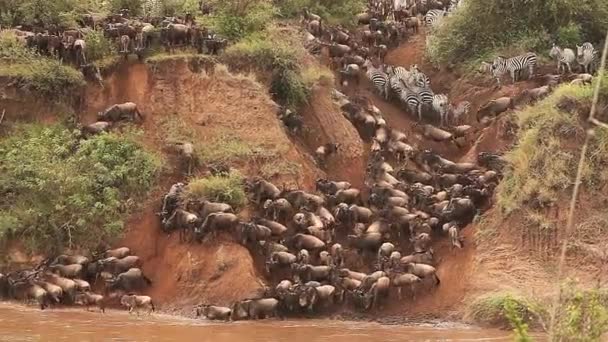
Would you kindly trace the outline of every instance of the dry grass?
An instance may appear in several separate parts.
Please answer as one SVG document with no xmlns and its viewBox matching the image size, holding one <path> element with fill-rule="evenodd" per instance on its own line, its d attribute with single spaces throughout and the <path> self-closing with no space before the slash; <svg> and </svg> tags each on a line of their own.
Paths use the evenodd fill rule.
<svg viewBox="0 0 608 342">
<path fill-rule="evenodd" d="M 505 156 L 512 165 L 498 188 L 497 195 L 499 207 L 507 214 L 526 206 L 536 209 L 553 205 L 559 193 L 572 186 L 572 178 L 576 170 L 576 162 L 578 158 L 578 147 L 582 130 L 577 113 L 573 113 L 561 110 L 557 106 L 563 98 L 567 97 L 577 99 L 581 101 L 588 101 L 592 91 L 590 87 L 578 87 L 566 85 L 559 88 L 549 97 L 536 105 L 528 107 L 517 114 L 517 122 L 520 128 L 517 146 Z M 608 146 L 602 135 L 602 139 L 597 139 L 596 160 L 587 164 L 585 181 L 593 182 L 599 174 L 603 178 L 601 165 L 605 162 Z"/>
<path fill-rule="evenodd" d="M 246 201 L 246 196 L 243 185 L 243 178 L 241 174 L 237 172 L 232 172 L 227 176 L 210 176 L 192 180 L 188 185 L 186 189 L 186 198 L 199 200 L 204 199 L 215 202 L 221 202 L 230 204 L 233 208 L 238 209 L 245 205 Z"/>
</svg>

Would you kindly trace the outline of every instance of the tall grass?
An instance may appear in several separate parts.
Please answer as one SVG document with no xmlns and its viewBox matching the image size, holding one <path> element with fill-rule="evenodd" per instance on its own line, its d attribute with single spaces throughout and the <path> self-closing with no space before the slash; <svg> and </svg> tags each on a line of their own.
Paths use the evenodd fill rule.
<svg viewBox="0 0 608 342">
<path fill-rule="evenodd" d="M 577 112 L 579 107 L 589 103 L 592 93 L 591 87 L 583 87 L 563 85 L 546 99 L 517 113 L 517 122 L 520 128 L 517 139 L 517 145 L 505 156 L 511 164 L 497 190 L 498 205 L 507 213 L 527 206 L 535 209 L 549 205 L 556 200 L 559 194 L 572 185 L 572 178 L 576 171 L 579 153 L 576 148 L 584 135 Z M 608 133 L 599 130 L 593 144 L 592 152 L 585 165 L 584 182 L 591 186 L 599 186 L 605 178 L 605 167 L 608 162 Z M 560 104 L 572 103 L 571 108 L 560 109 Z"/>
<path fill-rule="evenodd" d="M 229 65 L 242 69 L 252 66 L 259 71 L 266 74 L 270 73 L 270 91 L 276 101 L 283 105 L 293 108 L 301 107 L 307 101 L 310 91 L 303 79 L 301 61 L 306 52 L 300 43 L 294 43 L 295 39 L 286 32 L 275 30 L 268 30 L 261 33 L 257 33 L 247 37 L 238 43 L 228 48 L 224 56 Z"/>
<path fill-rule="evenodd" d="M 233 208 L 238 209 L 245 205 L 246 201 L 246 196 L 244 188 L 243 178 L 240 173 L 232 171 L 228 176 L 210 176 L 193 180 L 188 185 L 186 191 L 186 197 L 190 199 L 203 200 L 207 200 L 215 202 L 221 202 L 230 204 Z"/>
</svg>

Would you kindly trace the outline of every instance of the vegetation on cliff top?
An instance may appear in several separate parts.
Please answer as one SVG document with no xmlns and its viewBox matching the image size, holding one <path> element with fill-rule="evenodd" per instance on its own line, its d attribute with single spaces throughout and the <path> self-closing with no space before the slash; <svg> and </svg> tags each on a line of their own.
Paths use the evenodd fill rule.
<svg viewBox="0 0 608 342">
<path fill-rule="evenodd" d="M 584 137 L 585 132 L 581 123 L 588 113 L 593 92 L 592 87 L 586 87 L 563 85 L 547 98 L 535 105 L 516 113 L 516 121 L 520 128 L 517 137 L 517 145 L 505 155 L 511 164 L 497 190 L 498 205 L 507 213 L 523 208 L 539 209 L 549 206 L 557 200 L 560 193 L 571 186 L 577 169 L 580 152 L 580 143 Z M 597 189 L 608 182 L 608 131 L 598 128 L 591 142 L 590 151 L 585 164 L 583 181 L 591 190 Z M 608 96 L 604 96 L 601 103 L 608 102 Z"/>
<path fill-rule="evenodd" d="M 579 1 L 575 0 L 557 0 L 535 1 L 522 0 L 504 1 L 468 0 L 455 13 L 448 17 L 443 22 L 430 37 L 427 49 L 432 61 L 439 64 L 458 64 L 487 57 L 498 51 L 511 49 L 515 52 L 530 51 L 546 54 L 554 41 L 570 48 L 585 41 L 597 43 L 602 40 L 608 27 L 608 2 L 604 0 Z"/>
<path fill-rule="evenodd" d="M 54 99 L 58 99 L 65 96 L 73 95 L 76 90 L 84 84 L 84 79 L 81 73 L 75 69 L 61 64 L 58 60 L 42 57 L 36 54 L 31 50 L 26 48 L 18 42 L 15 35 L 10 32 L 0 32 L 0 77 L 7 77 L 13 79 L 20 88 L 36 92 Z"/>
<path fill-rule="evenodd" d="M 15 126 L 10 136 L 0 140 L 0 195 L 0 240 L 15 238 L 25 243 L 28 248 L 39 251 L 59 252 L 68 247 L 79 247 L 93 249 L 103 240 L 111 240 L 118 237 L 123 227 L 125 214 L 135 205 L 135 200 L 146 194 L 153 184 L 161 164 L 158 157 L 144 150 L 133 138 L 132 134 L 104 134 L 85 140 L 79 140 L 78 134 L 59 125 L 49 126 L 28 124 Z"/>
</svg>

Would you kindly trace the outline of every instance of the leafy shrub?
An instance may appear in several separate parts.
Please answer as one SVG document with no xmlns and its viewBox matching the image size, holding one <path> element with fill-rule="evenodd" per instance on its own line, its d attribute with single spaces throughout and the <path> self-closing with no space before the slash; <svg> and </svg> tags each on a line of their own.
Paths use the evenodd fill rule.
<svg viewBox="0 0 608 342">
<path fill-rule="evenodd" d="M 114 56 L 116 52 L 115 46 L 109 39 L 105 37 L 102 31 L 90 31 L 85 35 L 85 40 L 87 44 L 87 59 L 90 61 L 97 61 L 109 56 Z"/>
<path fill-rule="evenodd" d="M 0 192 L 0 238 L 19 237 L 32 249 L 53 252 L 60 251 L 66 247 L 93 248 L 102 240 L 115 238 L 123 229 L 123 214 L 128 208 L 129 199 L 144 195 L 153 184 L 161 162 L 153 155 L 149 154 L 130 138 L 113 134 L 103 134 L 87 140 L 79 141 L 76 134 L 60 126 L 22 125 L 16 127 L 10 136 L 0 142 Z"/>
<path fill-rule="evenodd" d="M 569 281 L 564 284 L 560 298 L 561 300 L 556 315 L 555 329 L 554 334 L 557 341 L 601 341 L 603 336 L 608 330 L 608 298 L 606 292 L 598 289 L 586 290 L 582 290 L 578 287 L 573 282 Z"/>
<path fill-rule="evenodd" d="M 566 26 L 563 26 L 558 29 L 556 39 L 556 43 L 560 46 L 573 48 L 574 49 L 577 44 L 580 45 L 583 40 L 582 33 L 582 29 L 580 24 L 574 23 L 570 23 Z"/>
<path fill-rule="evenodd" d="M 498 326 L 509 326 L 509 316 L 516 317 L 521 328 L 522 324 L 528 324 L 536 321 L 539 317 L 543 317 L 546 313 L 539 304 L 523 297 L 504 292 L 496 292 L 487 294 L 476 299 L 469 305 L 467 315 L 476 322 L 489 325 Z"/>
<path fill-rule="evenodd" d="M 13 17 L 13 25 L 26 24 L 44 27 L 50 25 L 58 25 L 56 26 L 67 28 L 76 26 L 76 18 L 74 10 L 77 6 L 78 0 L 58 0 L 54 1 L 38 0 L 21 0 L 19 1 L 9 1 L 9 4 L 7 13 L 12 13 Z"/>
<path fill-rule="evenodd" d="M 443 22 L 429 38 L 428 53 L 434 63 L 461 63 L 489 53 L 495 50 L 516 45 L 521 49 L 542 52 L 550 47 L 551 35 L 558 34 L 558 38 L 570 43 L 575 35 L 575 30 L 570 23 L 581 23 L 581 39 L 596 42 L 602 39 L 608 27 L 608 2 L 601 0 L 592 0 L 583 2 L 571 0 L 530 1 L 526 0 L 500 1 L 471 0 L 467 2 Z M 523 13 L 520 8 L 527 8 Z M 528 42 L 521 43 L 522 38 Z"/>
<path fill-rule="evenodd" d="M 237 172 L 232 172 L 227 176 L 211 176 L 192 180 L 188 185 L 186 191 L 186 197 L 190 199 L 206 199 L 210 201 L 221 202 L 230 204 L 235 209 L 240 208 L 246 203 L 246 196 L 243 184 L 243 177 Z"/>
<path fill-rule="evenodd" d="M 264 30 L 277 12 L 276 8 L 269 2 L 254 0 L 235 2 L 228 1 L 218 3 L 217 15 L 211 19 L 210 25 L 216 30 L 218 34 L 232 40 L 238 40 L 250 34 Z"/>
<path fill-rule="evenodd" d="M 238 43 L 231 46 L 226 50 L 225 57 L 229 64 L 237 67 L 245 67 L 252 65 L 264 73 L 271 72 L 270 89 L 276 101 L 283 105 L 293 108 L 297 108 L 306 102 L 310 92 L 303 78 L 300 60 L 305 53 L 302 47 L 295 43 L 283 33 L 271 31 L 249 36 Z"/>
</svg>

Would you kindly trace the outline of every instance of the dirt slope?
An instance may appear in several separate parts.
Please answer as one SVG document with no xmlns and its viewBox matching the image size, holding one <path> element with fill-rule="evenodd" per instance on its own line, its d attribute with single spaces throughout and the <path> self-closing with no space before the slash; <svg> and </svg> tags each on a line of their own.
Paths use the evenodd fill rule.
<svg viewBox="0 0 608 342">
<path fill-rule="evenodd" d="M 278 181 L 301 185 L 309 189 L 313 186 L 314 180 L 323 173 L 317 169 L 304 147 L 292 144 L 276 115 L 276 105 L 269 97 L 266 89 L 250 77 L 232 75 L 220 66 L 203 73 L 191 72 L 188 62 L 172 61 L 157 65 L 153 68 L 144 64 L 123 65 L 105 80 L 107 85 L 104 89 L 94 86 L 88 87 L 81 122 L 88 123 L 95 121 L 95 114 L 109 105 L 129 101 L 136 102 L 147 119 L 142 125 L 146 146 L 164 153 L 161 124 L 164 116 L 169 114 L 176 115 L 195 129 L 196 138 L 206 142 L 227 133 L 237 135 L 242 141 L 282 152 L 281 158 L 297 164 L 300 168 L 299 177 L 284 177 Z M 247 249 L 225 238 L 221 241 L 209 241 L 202 244 L 190 244 L 180 243 L 176 234 L 170 237 L 161 232 L 158 217 L 154 214 L 158 209 L 159 199 L 170 185 L 181 178 L 180 173 L 172 172 L 170 164 L 168 173 L 141 212 L 134 215 L 129 222 L 122 244 L 129 247 L 144 260 L 143 270 L 154 283 L 148 292 L 164 307 L 179 310 L 200 302 L 228 304 L 238 299 L 252 296 L 262 287 L 252 259 Z M 260 169 L 256 161 L 236 165 L 245 175 L 257 175 Z"/>
<path fill-rule="evenodd" d="M 368 149 L 364 145 L 355 127 L 342 115 L 340 110 L 331 98 L 331 87 L 327 85 L 318 85 L 313 88 L 310 103 L 303 109 L 302 113 L 307 130 L 304 135 L 304 143 L 313 152 L 320 145 L 331 142 L 341 143 L 339 153 L 328 161 L 326 168 L 327 176 L 333 180 L 348 180 L 354 187 L 363 188 L 365 164 L 367 157 L 366 153 Z"/>
</svg>

